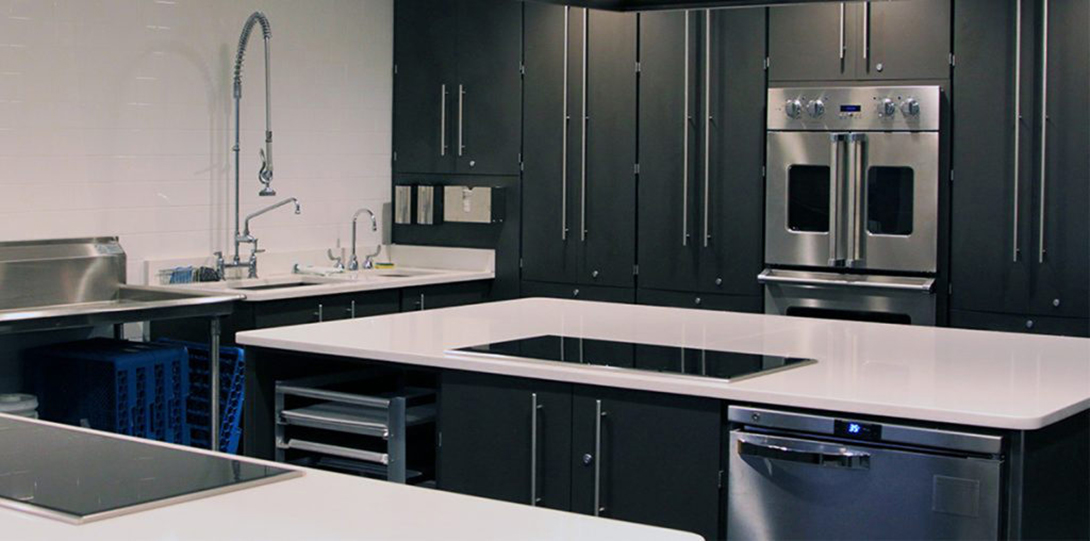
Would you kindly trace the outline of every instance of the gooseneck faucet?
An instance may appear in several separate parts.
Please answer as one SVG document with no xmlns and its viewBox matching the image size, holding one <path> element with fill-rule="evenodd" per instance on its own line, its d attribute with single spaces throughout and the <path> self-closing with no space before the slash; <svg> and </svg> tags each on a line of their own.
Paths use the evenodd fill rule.
<svg viewBox="0 0 1090 541">
<path fill-rule="evenodd" d="M 357 255 L 357 222 L 359 217 L 364 213 L 370 214 L 371 232 L 377 232 L 377 221 L 374 212 L 367 208 L 361 208 L 353 214 L 352 227 L 352 246 L 351 257 L 348 266 L 348 271 L 354 271 L 359 270 L 360 266 Z M 366 256 L 363 266 L 364 269 L 373 269 L 373 257 L 378 253 L 377 251 L 373 254 Z"/>
<path fill-rule="evenodd" d="M 262 163 L 257 177 L 263 186 L 259 193 L 260 196 L 276 196 L 276 191 L 270 186 L 273 179 L 273 165 L 271 115 L 271 99 L 270 82 L 271 72 L 269 47 L 271 35 L 271 28 L 267 18 L 262 12 L 254 12 L 246 21 L 239 40 L 234 69 L 233 92 L 235 115 L 235 139 L 233 149 L 235 160 L 235 239 L 233 264 L 240 264 L 239 228 L 240 221 L 240 104 L 242 93 L 242 68 L 248 41 L 255 25 L 260 24 L 264 40 L 265 80 L 265 113 L 266 117 L 265 148 L 258 151 Z"/>
<path fill-rule="evenodd" d="M 221 252 L 217 252 L 217 268 L 221 277 L 225 279 L 225 269 L 230 268 L 248 268 L 248 278 L 257 278 L 257 255 L 265 250 L 258 249 L 258 239 L 252 235 L 250 225 L 252 219 L 289 204 L 294 204 L 294 213 L 297 215 L 301 213 L 301 206 L 297 199 L 292 197 L 256 211 L 248 215 L 245 219 L 243 232 L 235 237 L 236 250 L 239 245 L 243 243 L 252 244 L 251 254 L 248 262 L 244 263 L 237 261 L 230 263 L 225 263 Z"/>
</svg>

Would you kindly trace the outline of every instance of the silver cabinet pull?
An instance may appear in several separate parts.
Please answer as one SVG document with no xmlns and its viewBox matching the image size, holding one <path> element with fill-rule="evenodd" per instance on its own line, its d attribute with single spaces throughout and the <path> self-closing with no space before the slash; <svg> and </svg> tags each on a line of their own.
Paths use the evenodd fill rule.
<svg viewBox="0 0 1090 541">
<path fill-rule="evenodd" d="M 685 18 L 684 73 L 684 83 L 683 87 L 684 103 L 683 132 L 683 181 L 682 185 L 683 197 L 683 211 L 682 215 L 683 229 L 682 246 L 688 246 L 689 234 L 688 228 L 689 172 L 689 130 L 691 121 L 689 88 L 690 72 L 690 11 L 686 10 L 684 14 Z"/>
<path fill-rule="evenodd" d="M 596 431 L 595 442 L 594 479 L 594 516 L 598 516 L 606 510 L 601 505 L 601 465 L 603 460 L 601 448 L 602 446 L 602 419 L 607 415 L 602 409 L 602 400 L 596 399 L 595 429 Z"/>
<path fill-rule="evenodd" d="M 419 296 L 419 300 L 418 302 L 419 308 L 421 311 L 425 310 L 425 295 L 426 294 L 422 293 Z"/>
<path fill-rule="evenodd" d="M 582 71 L 582 123 L 581 166 L 581 240 L 585 243 L 587 234 L 586 222 L 587 206 L 587 155 L 588 143 L 587 139 L 588 125 L 588 91 L 587 87 L 588 79 L 588 59 L 589 55 L 588 42 L 589 8 L 584 8 L 583 16 Z"/>
<path fill-rule="evenodd" d="M 862 56 L 865 61 L 868 60 L 869 54 L 870 28 L 870 15 L 871 3 L 869 0 L 864 3 L 862 49 Z"/>
<path fill-rule="evenodd" d="M 317 310 L 314 314 L 320 324 L 324 319 L 324 308 L 323 304 L 318 304 Z"/>
<path fill-rule="evenodd" d="M 569 73 L 570 61 L 569 57 L 570 39 L 570 6 L 565 6 L 564 24 L 563 33 L 564 38 L 563 51 L 563 104 L 562 119 L 563 123 L 562 140 L 561 203 L 562 218 L 561 237 L 562 241 L 566 241 L 568 233 L 567 196 L 568 170 L 568 132 L 570 125 L 569 102 Z"/>
<path fill-rule="evenodd" d="M 845 11 L 846 7 L 844 2 L 840 2 L 839 9 L 839 58 L 842 62 L 845 57 L 846 46 L 845 43 Z"/>
<path fill-rule="evenodd" d="M 1016 11 L 1015 24 L 1015 43 L 1014 94 L 1014 124 L 1013 129 L 1014 133 L 1013 148 L 1014 152 L 1013 165 L 1014 194 L 1013 196 L 1012 261 L 1016 263 L 1020 260 L 1019 231 L 1020 169 L 1020 135 L 1021 113 L 1021 72 L 1022 0 L 1017 0 L 1015 7 Z"/>
<path fill-rule="evenodd" d="M 840 219 L 839 218 L 842 186 L 841 153 L 844 134 L 833 133 L 830 137 L 831 141 L 829 218 L 828 245 L 829 255 L 828 264 L 832 267 L 838 266 L 843 260 L 839 256 Z"/>
<path fill-rule="evenodd" d="M 531 455 L 530 502 L 531 506 L 536 506 L 542 500 L 538 495 L 538 413 L 543 407 L 538 401 L 538 393 L 531 393 Z"/>
<path fill-rule="evenodd" d="M 711 50 L 712 26 L 711 22 L 712 10 L 705 10 L 705 76 L 705 128 L 704 171 L 703 204 L 703 248 L 709 247 L 709 214 L 710 178 L 711 126 L 713 119 L 711 108 Z"/>
<path fill-rule="evenodd" d="M 353 300 L 350 302 L 350 306 L 348 310 L 348 314 L 351 319 L 355 319 L 356 317 L 356 302 L 357 301 Z"/>
<path fill-rule="evenodd" d="M 458 114 L 459 118 L 458 123 L 458 156 L 460 157 L 464 155 L 465 146 L 464 141 L 464 98 L 466 94 L 464 87 L 461 83 L 458 88 L 459 95 L 458 102 Z"/>
<path fill-rule="evenodd" d="M 440 110 L 440 156 L 445 158 L 447 149 L 446 132 L 446 99 L 448 95 L 446 83 L 441 85 Z"/>
<path fill-rule="evenodd" d="M 1046 253 L 1045 239 L 1046 221 L 1047 164 L 1047 147 L 1048 101 L 1048 86 L 1047 82 L 1048 72 L 1049 4 L 1049 0 L 1043 0 L 1042 31 L 1042 72 L 1041 95 L 1041 144 L 1040 167 L 1039 234 L 1039 244 L 1038 263 L 1044 264 Z"/>
</svg>

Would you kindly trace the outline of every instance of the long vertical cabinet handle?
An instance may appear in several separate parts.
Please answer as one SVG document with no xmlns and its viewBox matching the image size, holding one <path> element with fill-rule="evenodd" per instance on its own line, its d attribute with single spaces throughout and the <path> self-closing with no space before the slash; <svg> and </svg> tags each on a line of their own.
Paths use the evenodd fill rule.
<svg viewBox="0 0 1090 541">
<path fill-rule="evenodd" d="M 458 88 L 459 95 L 458 102 L 458 114 L 459 118 L 458 123 L 458 156 L 460 157 L 464 155 L 465 146 L 464 143 L 464 98 L 466 94 L 464 87 L 461 83 Z"/>
<path fill-rule="evenodd" d="M 596 400 L 595 427 L 596 433 L 595 437 L 594 470 L 594 516 L 597 517 L 606 510 L 601 504 L 601 464 L 603 459 L 602 454 L 602 419 L 607 415 L 602 409 L 602 401 L 599 399 Z"/>
<path fill-rule="evenodd" d="M 568 167 L 568 132 L 570 123 L 569 102 L 569 66 L 570 13 L 571 7 L 565 6 L 563 34 L 564 38 L 563 51 L 563 104 L 562 119 L 563 123 L 562 140 L 561 202 L 562 218 L 561 239 L 566 242 L 569 229 L 568 224 L 567 201 Z"/>
<path fill-rule="evenodd" d="M 538 412 L 544 408 L 539 402 L 537 393 L 531 393 L 531 451 L 530 502 L 531 506 L 537 506 L 541 499 L 538 494 L 538 423 Z"/>
<path fill-rule="evenodd" d="M 842 62 L 845 58 L 846 46 L 845 9 L 846 10 L 845 2 L 840 2 L 839 9 L 839 58 Z"/>
<path fill-rule="evenodd" d="M 863 60 L 868 61 L 869 57 L 870 35 L 870 17 L 871 3 L 869 0 L 864 3 L 863 22 L 862 53 Z"/>
<path fill-rule="evenodd" d="M 704 60 L 705 90 L 704 94 L 705 122 L 705 144 L 703 160 L 704 165 L 703 208 L 703 248 L 709 248 L 709 222 L 710 172 L 711 132 L 711 126 L 713 119 L 711 108 L 711 81 L 712 75 L 711 68 L 712 10 L 705 10 L 705 56 Z"/>
<path fill-rule="evenodd" d="M 446 99 L 448 95 L 446 83 L 441 85 L 440 102 L 440 156 L 445 158 L 447 149 L 446 132 Z"/>
<path fill-rule="evenodd" d="M 1019 225 L 1020 175 L 1020 138 L 1021 112 L 1021 59 L 1022 19 L 1022 0 L 1016 0 L 1015 35 L 1014 103 L 1013 140 L 1014 155 L 1013 160 L 1013 184 L 1014 192 L 1013 197 L 1012 262 L 1017 263 L 1020 258 Z"/>
<path fill-rule="evenodd" d="M 683 132 L 683 152 L 682 157 L 683 171 L 682 194 L 683 209 L 682 218 L 683 227 L 682 246 L 688 246 L 690 234 L 688 228 L 689 176 L 689 132 L 691 120 L 689 84 L 690 78 L 690 10 L 685 10 L 684 15 L 685 19 L 684 46 L 684 83 L 683 87 L 684 103 Z"/>
<path fill-rule="evenodd" d="M 1039 205 L 1039 217 L 1038 262 L 1043 264 L 1046 256 L 1045 238 L 1046 220 L 1047 164 L 1048 86 L 1047 82 L 1049 57 L 1048 49 L 1049 27 L 1049 0 L 1043 0 L 1042 31 L 1041 124 L 1040 186 Z"/>
<path fill-rule="evenodd" d="M 587 163 L 588 143 L 587 139 L 588 125 L 588 61 L 589 53 L 588 44 L 589 8 L 583 8 L 582 51 L 582 124 L 581 159 L 581 221 L 580 225 L 581 235 L 581 241 L 585 242 L 587 235 L 586 221 L 587 207 Z"/>
<path fill-rule="evenodd" d="M 840 208 L 842 184 L 841 155 L 843 134 L 833 133 L 830 137 L 831 146 L 830 167 L 829 229 L 828 236 L 829 243 L 828 247 L 829 255 L 828 266 L 833 267 L 838 266 L 841 261 L 838 251 L 840 227 Z"/>
</svg>

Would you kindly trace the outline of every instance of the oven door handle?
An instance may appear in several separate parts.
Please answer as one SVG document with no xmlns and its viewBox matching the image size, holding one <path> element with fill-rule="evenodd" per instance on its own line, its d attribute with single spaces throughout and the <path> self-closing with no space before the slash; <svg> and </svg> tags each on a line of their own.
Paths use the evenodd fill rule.
<svg viewBox="0 0 1090 541">
<path fill-rule="evenodd" d="M 737 453 L 741 456 L 753 457 L 786 462 L 834 468 L 858 470 L 869 470 L 871 454 L 843 449 L 831 453 L 797 449 L 781 445 L 761 444 L 750 442 L 743 439 L 737 439 Z"/>
<path fill-rule="evenodd" d="M 760 284 L 773 284 L 807 286 L 840 287 L 848 287 L 878 289 L 906 291 L 930 293 L 934 290 L 935 278 L 904 278 L 903 280 L 880 282 L 839 278 L 834 279 L 818 277 L 801 277 L 777 275 L 771 270 L 765 270 L 756 278 Z"/>
</svg>

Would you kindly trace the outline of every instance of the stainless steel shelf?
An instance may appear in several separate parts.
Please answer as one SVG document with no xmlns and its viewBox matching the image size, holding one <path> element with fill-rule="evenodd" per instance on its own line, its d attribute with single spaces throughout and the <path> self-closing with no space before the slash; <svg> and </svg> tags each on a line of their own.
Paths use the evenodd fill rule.
<svg viewBox="0 0 1090 541">
<path fill-rule="evenodd" d="M 357 405 L 334 402 L 324 402 L 305 407 L 282 411 L 279 421 L 284 424 L 377 437 L 388 439 L 390 435 L 389 417 L 388 412 L 384 409 L 362 407 Z M 434 403 L 420 405 L 407 408 L 405 418 L 405 426 L 412 426 L 435 420 L 436 408 Z"/>
</svg>

